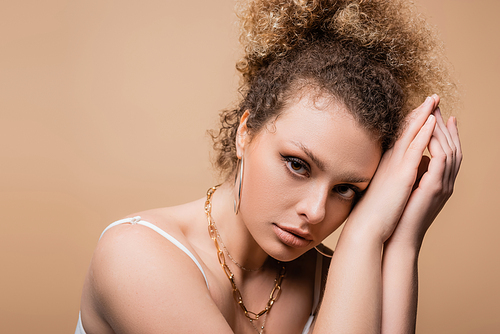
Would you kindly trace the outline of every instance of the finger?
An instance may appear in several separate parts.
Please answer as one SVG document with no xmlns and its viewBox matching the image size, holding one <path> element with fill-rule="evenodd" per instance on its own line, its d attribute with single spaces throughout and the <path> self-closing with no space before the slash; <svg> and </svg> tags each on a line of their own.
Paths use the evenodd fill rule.
<svg viewBox="0 0 500 334">
<path fill-rule="evenodd" d="M 410 144 L 406 153 L 404 157 L 408 162 L 410 164 L 415 166 L 419 163 L 421 159 L 425 149 L 429 144 L 434 132 L 436 124 L 436 120 L 435 116 L 431 114 L 428 117 L 426 121 Z"/>
<path fill-rule="evenodd" d="M 416 137 L 420 130 L 427 120 L 429 116 L 434 110 L 438 103 L 439 99 L 436 94 L 436 99 L 434 96 L 430 97 L 427 97 L 425 101 L 418 107 L 409 114 L 406 121 L 406 125 L 402 135 L 395 145 L 395 148 L 401 147 L 402 150 L 405 151 Z"/>
<path fill-rule="evenodd" d="M 409 113 L 406 119 L 406 126 L 404 132 L 407 133 L 413 131 L 413 138 L 420 128 L 425 122 L 427 118 L 434 110 L 438 104 L 439 98 L 437 95 L 433 95 L 426 98 L 422 104 Z"/>
<path fill-rule="evenodd" d="M 449 145 L 451 149 L 455 152 L 455 146 L 454 142 L 451 137 L 451 135 L 447 127 L 444 122 L 441 111 L 439 107 L 437 107 L 434 113 L 436 117 L 437 121 L 437 126 L 442 130 L 445 135 Z"/>
<path fill-rule="evenodd" d="M 438 107 L 440 102 L 440 98 L 437 94 L 433 94 L 432 96 L 431 94 L 431 97 L 434 101 L 434 108 L 437 108 Z"/>
<path fill-rule="evenodd" d="M 457 119 L 454 117 L 450 117 L 450 118 L 447 123 L 447 127 L 450 133 L 450 135 L 453 141 L 456 148 L 455 161 L 457 162 L 455 163 L 454 178 L 458 174 L 463 156 L 461 144 L 459 137 L 457 122 Z"/>
<path fill-rule="evenodd" d="M 450 130 L 447 125 L 445 125 L 439 106 L 435 112 L 437 119 L 437 123 L 438 125 L 445 135 L 452 154 L 451 157 L 451 169 L 449 175 L 449 182 L 454 183 L 459 167 L 459 163 L 456 158 L 457 152 L 457 148 L 454 140 L 451 135 Z M 451 118 L 449 118 L 447 123 L 449 123 Z"/>
<path fill-rule="evenodd" d="M 433 136 L 430 140 L 428 147 L 431 157 L 427 173 L 423 174 L 422 183 L 424 179 L 428 185 L 442 189 L 444 181 L 444 176 L 446 168 L 446 160 L 447 158 L 436 136 Z"/>
<path fill-rule="evenodd" d="M 455 145 L 451 146 L 450 147 L 451 135 L 448 139 L 447 134 L 450 135 L 444 123 L 438 107 L 435 112 L 436 118 L 436 127 L 433 135 L 437 138 L 442 150 L 446 156 L 445 166 L 444 181 L 448 182 L 453 182 L 453 174 L 455 163 Z"/>
</svg>

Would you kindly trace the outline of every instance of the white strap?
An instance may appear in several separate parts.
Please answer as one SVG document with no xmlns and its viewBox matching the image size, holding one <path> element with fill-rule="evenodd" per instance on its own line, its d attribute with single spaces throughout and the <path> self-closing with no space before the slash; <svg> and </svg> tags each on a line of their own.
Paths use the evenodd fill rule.
<svg viewBox="0 0 500 334">
<path fill-rule="evenodd" d="M 206 282 L 207 288 L 209 288 L 208 280 L 199 262 L 192 253 L 192 252 L 188 250 L 185 246 L 176 239 L 155 225 L 150 223 L 146 221 L 141 220 L 140 215 L 135 217 L 122 219 L 115 222 L 106 227 L 102 233 L 99 239 L 102 238 L 103 234 L 109 229 L 120 224 L 126 223 L 137 224 L 142 225 L 148 227 L 153 230 L 167 239 L 181 250 L 190 257 L 197 266 L 201 272 Z"/>
<path fill-rule="evenodd" d="M 317 251 L 316 267 L 315 274 L 314 295 L 312 311 L 304 328 L 302 334 L 307 334 L 310 332 L 313 323 L 315 319 L 316 313 L 320 300 L 322 280 L 323 256 Z"/>
<path fill-rule="evenodd" d="M 313 316 L 315 315 L 310 315 L 306 324 L 303 330 L 302 334 L 309 334 L 311 327 L 315 317 Z"/>
<path fill-rule="evenodd" d="M 81 319 L 81 312 L 80 310 L 76 329 L 75 330 L 75 334 L 86 334 L 86 333 L 83 327 Z"/>
</svg>

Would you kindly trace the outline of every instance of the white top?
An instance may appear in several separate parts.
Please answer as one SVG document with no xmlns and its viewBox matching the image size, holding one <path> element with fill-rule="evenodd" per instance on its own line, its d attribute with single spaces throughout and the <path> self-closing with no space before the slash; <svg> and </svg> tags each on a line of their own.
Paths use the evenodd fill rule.
<svg viewBox="0 0 500 334">
<path fill-rule="evenodd" d="M 137 224 L 150 228 L 167 239 L 190 257 L 197 266 L 204 277 L 208 290 L 209 286 L 207 278 L 199 262 L 193 254 L 181 243 L 176 239 L 155 225 L 141 219 L 140 215 L 132 218 L 127 218 L 116 221 L 105 228 L 100 237 L 109 229 L 113 227 L 124 223 Z M 322 270 L 322 256 L 318 253 L 316 264 L 314 295 L 313 308 L 310 316 L 303 330 L 302 334 L 307 334 L 309 331 L 314 320 L 316 310 L 319 303 L 321 286 Z M 80 311 L 78 322 L 76 327 L 75 334 L 86 334 L 81 319 L 81 313 Z"/>
</svg>

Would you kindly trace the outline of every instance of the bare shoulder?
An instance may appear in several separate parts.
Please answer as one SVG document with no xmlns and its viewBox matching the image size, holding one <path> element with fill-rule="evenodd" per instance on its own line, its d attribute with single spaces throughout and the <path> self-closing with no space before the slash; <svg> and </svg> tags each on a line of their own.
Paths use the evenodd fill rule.
<svg viewBox="0 0 500 334">
<path fill-rule="evenodd" d="M 82 322 L 87 333 L 121 332 L 125 333 L 174 332 L 181 332 L 186 329 L 186 323 L 193 323 L 193 331 L 202 332 L 202 328 L 197 329 L 193 319 L 200 316 L 199 312 L 204 312 L 213 319 L 212 325 L 223 333 L 227 331 L 224 320 L 211 298 L 203 275 L 195 263 L 179 248 L 156 231 L 144 225 L 125 223 L 112 227 L 104 233 L 95 250 L 85 283 L 82 299 Z M 141 218 L 171 235 L 188 249 L 192 249 L 182 230 L 182 225 L 175 220 L 175 211 L 160 209 L 139 213 Z M 170 211 L 173 215 L 171 221 L 165 218 Z"/>
</svg>

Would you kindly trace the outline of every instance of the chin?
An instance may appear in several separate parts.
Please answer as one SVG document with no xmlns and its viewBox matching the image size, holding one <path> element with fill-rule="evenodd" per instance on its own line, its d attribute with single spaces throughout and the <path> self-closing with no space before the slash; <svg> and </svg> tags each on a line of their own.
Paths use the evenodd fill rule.
<svg viewBox="0 0 500 334">
<path fill-rule="evenodd" d="M 295 249 L 291 249 L 287 246 L 283 245 L 284 248 L 288 248 L 289 249 L 282 249 L 276 252 L 268 252 L 268 255 L 272 258 L 278 261 L 283 262 L 291 262 L 298 259 L 299 258 L 310 251 L 312 250 L 310 249 L 306 249 L 302 251 Z"/>
</svg>

